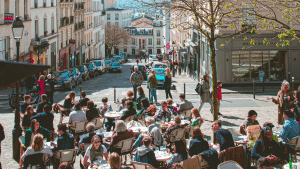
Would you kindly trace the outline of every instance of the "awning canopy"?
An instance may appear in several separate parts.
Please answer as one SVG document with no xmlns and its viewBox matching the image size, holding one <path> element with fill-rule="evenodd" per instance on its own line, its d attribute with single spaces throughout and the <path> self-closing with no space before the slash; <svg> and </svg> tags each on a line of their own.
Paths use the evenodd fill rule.
<svg viewBox="0 0 300 169">
<path fill-rule="evenodd" d="M 7 86 L 17 81 L 28 77 L 38 73 L 44 70 L 51 68 L 50 66 L 46 65 L 40 65 L 32 64 L 21 62 L 4 61 L 0 61 L 0 87 Z"/>
</svg>

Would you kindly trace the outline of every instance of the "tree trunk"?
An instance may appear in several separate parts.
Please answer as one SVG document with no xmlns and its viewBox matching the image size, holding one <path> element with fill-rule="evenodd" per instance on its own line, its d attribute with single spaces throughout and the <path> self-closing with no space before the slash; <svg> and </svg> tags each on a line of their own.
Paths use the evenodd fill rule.
<svg viewBox="0 0 300 169">
<path fill-rule="evenodd" d="M 211 33 L 211 37 L 212 37 L 209 42 L 210 47 L 211 51 L 211 59 L 212 77 L 212 93 L 213 111 L 213 116 L 214 121 L 218 120 L 218 112 L 216 108 L 217 106 L 217 77 L 216 62 L 215 60 L 216 56 L 215 45 L 215 41 L 216 39 L 214 37 L 214 30 L 212 30 Z M 218 143 L 217 142 L 216 134 L 214 132 L 213 141 L 214 143 Z"/>
</svg>

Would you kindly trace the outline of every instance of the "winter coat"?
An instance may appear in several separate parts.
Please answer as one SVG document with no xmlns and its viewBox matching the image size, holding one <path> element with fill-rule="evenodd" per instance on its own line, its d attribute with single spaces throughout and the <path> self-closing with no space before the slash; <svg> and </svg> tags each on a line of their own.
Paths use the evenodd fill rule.
<svg viewBox="0 0 300 169">
<path fill-rule="evenodd" d="M 157 88 L 157 83 L 158 83 L 156 78 L 155 75 L 150 77 L 149 75 L 149 81 L 148 79 L 149 83 L 149 87 L 152 88 Z"/>
<path fill-rule="evenodd" d="M 210 102 L 211 98 L 210 92 L 209 88 L 210 89 L 209 83 L 204 80 L 202 80 L 201 84 L 203 88 L 204 93 L 203 94 L 201 97 L 201 101 L 204 102 Z"/>
<path fill-rule="evenodd" d="M 148 135 L 152 137 L 153 139 L 153 141 L 154 145 L 158 146 L 162 145 L 163 140 L 161 130 L 161 126 L 157 123 L 153 123 L 149 125 L 148 128 Z"/>
</svg>

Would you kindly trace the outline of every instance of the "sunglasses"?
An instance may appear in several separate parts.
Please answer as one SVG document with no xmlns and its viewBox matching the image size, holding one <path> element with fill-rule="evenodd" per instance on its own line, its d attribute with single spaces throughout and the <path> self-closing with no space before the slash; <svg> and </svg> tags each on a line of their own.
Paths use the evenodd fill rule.
<svg viewBox="0 0 300 169">
<path fill-rule="evenodd" d="M 96 141 L 94 142 L 95 144 L 100 143 L 100 141 Z"/>
</svg>

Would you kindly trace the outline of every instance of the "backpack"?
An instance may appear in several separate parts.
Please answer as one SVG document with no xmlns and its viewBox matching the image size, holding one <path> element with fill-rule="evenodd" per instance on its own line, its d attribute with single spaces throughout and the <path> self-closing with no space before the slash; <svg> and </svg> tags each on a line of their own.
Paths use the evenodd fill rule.
<svg viewBox="0 0 300 169">
<path fill-rule="evenodd" d="M 199 83 L 198 83 L 195 89 L 195 91 L 199 94 L 200 94 L 201 97 L 204 93 L 203 88 L 203 86 Z"/>
<path fill-rule="evenodd" d="M 133 83 L 134 85 L 139 86 L 140 84 L 140 78 L 139 73 L 134 72 L 133 77 L 134 78 Z"/>
<path fill-rule="evenodd" d="M 49 83 L 45 83 L 44 86 L 45 92 L 51 92 L 51 85 Z"/>
</svg>

